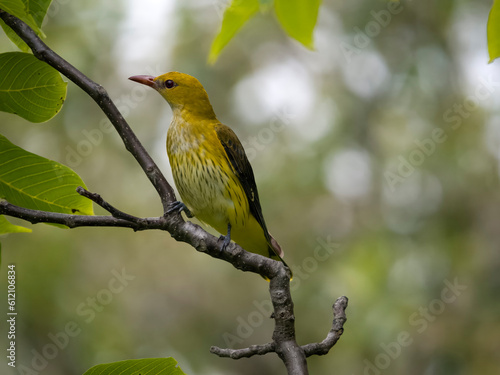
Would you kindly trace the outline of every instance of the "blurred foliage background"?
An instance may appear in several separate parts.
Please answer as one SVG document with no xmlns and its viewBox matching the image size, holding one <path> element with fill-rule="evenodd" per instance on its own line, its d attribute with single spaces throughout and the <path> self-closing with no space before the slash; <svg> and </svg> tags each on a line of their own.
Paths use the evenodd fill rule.
<svg viewBox="0 0 500 375">
<path fill-rule="evenodd" d="M 323 1 L 315 34 L 315 51 L 310 51 L 287 37 L 271 14 L 259 14 L 233 39 L 213 66 L 206 63 L 210 45 L 219 28 L 226 1 L 128 1 L 116 2 L 53 0 L 44 28 L 49 46 L 109 91 L 134 130 L 171 181 L 164 140 L 172 112 L 160 96 L 126 79 L 133 74 L 160 74 L 174 69 L 196 76 L 206 87 L 219 119 L 234 129 L 246 147 L 254 169 L 268 226 L 283 248 L 296 276 L 293 282 L 297 335 L 300 344 L 322 340 L 332 325 L 331 303 L 340 295 L 349 296 L 347 330 L 329 355 L 308 359 L 311 374 L 492 374 L 499 370 L 500 330 L 500 282 L 498 164 L 500 140 L 500 61 L 487 65 L 486 24 L 491 1 L 407 1 L 395 6 L 383 1 Z M 15 262 L 17 271 L 17 364 L 29 367 L 44 353 L 52 358 L 40 362 L 39 374 L 79 374 L 95 364 L 142 357 L 174 356 L 187 374 L 285 374 L 281 361 L 274 355 L 234 361 L 209 354 L 210 345 L 241 347 L 268 342 L 274 325 L 268 317 L 268 286 L 259 276 L 242 273 L 171 239 L 168 233 L 102 228 L 63 230 L 52 226 L 27 224 L 34 232 L 2 237 L 2 274 L 0 299 L 6 301 L 6 266 Z M 124 211 L 139 216 L 160 216 L 162 208 L 153 188 L 113 131 L 107 131 L 105 117 L 90 98 L 69 82 L 67 100 L 60 114 L 45 124 L 31 124 L 11 114 L 0 113 L 0 131 L 17 146 L 72 167 L 85 181 L 88 187 Z M 77 324 L 79 332 L 54 353 L 49 347 L 71 321 Z M 1 36 L 0 50 L 16 50 L 5 36 Z M 129 279 L 120 283 L 114 280 L 124 269 Z M 2 348 L 8 342 L 1 324 Z"/>
</svg>

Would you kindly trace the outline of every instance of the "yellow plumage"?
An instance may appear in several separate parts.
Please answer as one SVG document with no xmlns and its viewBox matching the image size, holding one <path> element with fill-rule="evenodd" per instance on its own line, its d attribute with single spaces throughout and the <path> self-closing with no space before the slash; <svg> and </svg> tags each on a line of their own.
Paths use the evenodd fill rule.
<svg viewBox="0 0 500 375">
<path fill-rule="evenodd" d="M 173 111 L 173 118 L 167 136 L 167 150 L 176 186 L 184 204 L 178 202 L 173 207 L 191 214 L 212 227 L 222 234 L 228 233 L 226 240 L 232 239 L 246 250 L 281 260 L 282 252 L 278 244 L 267 231 L 262 214 L 253 172 L 240 142 L 232 130 L 218 121 L 204 89 L 197 79 L 186 74 L 175 72 L 171 72 L 157 77 L 135 76 L 130 79 L 155 88 L 169 103 Z"/>
<path fill-rule="evenodd" d="M 214 124 L 194 122 L 189 123 L 174 117 L 167 135 L 167 150 L 176 186 L 183 201 L 194 215 L 200 220 L 211 226 L 220 233 L 226 233 L 228 224 L 231 223 L 231 238 L 246 250 L 264 255 L 269 257 L 268 246 L 263 230 L 255 218 L 250 214 L 248 201 L 238 178 L 231 168 L 223 148 L 218 141 L 214 128 Z"/>
</svg>

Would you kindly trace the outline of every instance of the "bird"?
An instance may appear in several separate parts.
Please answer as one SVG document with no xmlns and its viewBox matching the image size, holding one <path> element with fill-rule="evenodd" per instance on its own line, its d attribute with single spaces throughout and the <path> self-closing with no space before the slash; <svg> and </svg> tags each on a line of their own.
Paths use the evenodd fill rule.
<svg viewBox="0 0 500 375">
<path fill-rule="evenodd" d="M 282 262 L 288 267 L 283 259 L 284 253 L 280 246 L 268 230 L 263 215 L 253 171 L 242 144 L 232 129 L 218 121 L 206 91 L 198 79 L 188 74 L 177 72 L 169 72 L 155 77 L 148 75 L 135 75 L 128 79 L 150 87 L 157 91 L 170 105 L 173 116 L 167 134 L 167 152 L 175 184 L 182 200 L 171 203 L 165 213 L 180 212 L 184 211 L 188 218 L 195 217 L 220 233 L 221 249 L 225 249 L 232 240 L 246 250 Z"/>
</svg>

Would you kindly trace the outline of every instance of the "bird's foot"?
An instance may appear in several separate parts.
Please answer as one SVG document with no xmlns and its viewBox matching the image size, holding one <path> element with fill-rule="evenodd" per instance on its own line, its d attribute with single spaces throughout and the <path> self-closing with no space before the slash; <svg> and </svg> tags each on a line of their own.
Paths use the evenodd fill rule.
<svg viewBox="0 0 500 375">
<path fill-rule="evenodd" d="M 170 214 L 176 212 L 180 213 L 184 211 L 187 217 L 190 218 L 194 217 L 194 216 L 184 203 L 179 201 L 175 201 L 175 202 L 170 203 L 166 212 L 166 214 Z"/>
<path fill-rule="evenodd" d="M 228 224 L 227 233 L 227 235 L 222 235 L 219 237 L 219 241 L 223 241 L 222 242 L 220 250 L 223 251 L 225 250 L 231 241 L 231 224 Z"/>
<path fill-rule="evenodd" d="M 230 236 L 225 235 L 221 235 L 219 238 L 219 241 L 222 241 L 221 248 L 220 246 L 220 251 L 224 251 L 227 247 L 231 241 L 231 240 Z"/>
</svg>

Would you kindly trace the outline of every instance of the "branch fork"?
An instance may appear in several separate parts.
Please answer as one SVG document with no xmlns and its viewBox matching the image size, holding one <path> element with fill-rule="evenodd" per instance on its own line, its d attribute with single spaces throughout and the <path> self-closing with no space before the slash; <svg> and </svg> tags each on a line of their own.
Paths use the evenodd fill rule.
<svg viewBox="0 0 500 375">
<path fill-rule="evenodd" d="M 300 347 L 304 352 L 306 357 L 313 355 L 326 355 L 339 339 L 343 332 L 343 326 L 347 319 L 345 313 L 348 303 L 348 298 L 344 296 L 338 298 L 332 307 L 334 317 L 332 327 L 327 336 L 322 342 L 304 345 Z M 220 357 L 224 357 L 233 359 L 248 358 L 257 355 L 264 355 L 269 353 L 276 352 L 276 345 L 274 341 L 263 345 L 253 345 L 246 348 L 240 349 L 221 348 L 213 345 L 210 349 L 211 353 L 218 355 Z"/>
</svg>

